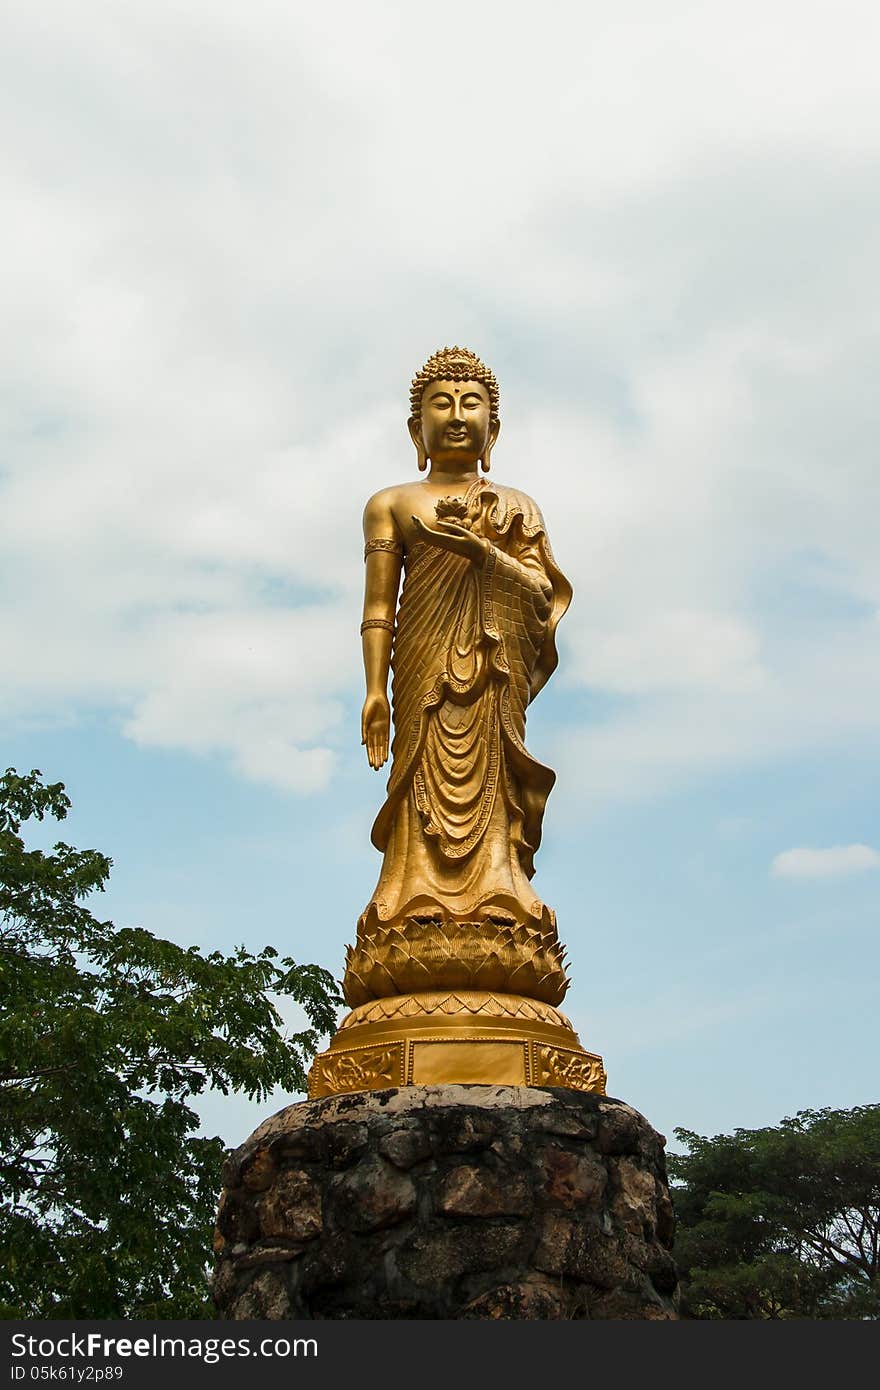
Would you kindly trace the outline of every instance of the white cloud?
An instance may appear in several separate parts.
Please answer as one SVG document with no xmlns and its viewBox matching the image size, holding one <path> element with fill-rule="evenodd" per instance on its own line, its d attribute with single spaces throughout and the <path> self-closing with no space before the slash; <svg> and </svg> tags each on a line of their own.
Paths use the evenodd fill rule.
<svg viewBox="0 0 880 1390">
<path fill-rule="evenodd" d="M 446 6 L 441 18 L 408 5 L 300 7 L 178 0 L 137 10 L 91 0 L 47 24 L 24 4 L 6 25 L 0 115 L 17 138 L 6 154 L 0 381 L 3 690 L 6 717 L 70 717 L 86 706 L 112 710 L 135 740 L 227 758 L 245 775 L 307 792 L 330 776 L 341 740 L 340 710 L 359 693 L 360 511 L 368 493 L 413 469 L 404 427 L 408 376 L 439 342 L 469 340 L 500 374 L 504 428 L 493 467 L 539 497 L 577 600 L 563 627 L 559 693 L 579 687 L 620 698 L 619 710 L 564 733 L 581 796 L 643 795 L 712 768 L 877 734 L 880 687 L 876 346 L 876 167 L 880 128 L 870 3 L 817 7 L 688 3 L 660 16 L 655 5 L 558 4 L 535 26 L 500 4 Z"/>
<path fill-rule="evenodd" d="M 343 611 L 332 608 L 242 612 L 180 617 L 154 636 L 153 649 L 161 665 L 145 693 L 137 697 L 124 730 L 136 743 L 208 753 L 231 752 L 234 766 L 247 777 L 291 790 L 309 792 L 325 786 L 335 764 L 335 753 L 323 743 L 339 722 L 341 709 L 330 693 L 344 688 L 351 673 L 344 657 Z"/>
<path fill-rule="evenodd" d="M 847 846 L 835 846 L 827 848 L 794 848 L 778 854 L 772 861 L 771 872 L 774 877 L 801 878 L 823 878 L 847 875 L 872 869 L 880 868 L 880 852 L 864 844 L 852 844 Z"/>
<path fill-rule="evenodd" d="M 757 636 L 745 623 L 729 615 L 717 616 L 697 611 L 662 611 L 647 614 L 640 623 L 636 617 L 620 630 L 603 632 L 580 626 L 573 642 L 580 658 L 581 675 L 585 683 L 613 692 L 642 693 L 663 690 L 687 690 L 716 689 L 735 692 L 760 686 L 767 678 L 760 665 Z"/>
</svg>

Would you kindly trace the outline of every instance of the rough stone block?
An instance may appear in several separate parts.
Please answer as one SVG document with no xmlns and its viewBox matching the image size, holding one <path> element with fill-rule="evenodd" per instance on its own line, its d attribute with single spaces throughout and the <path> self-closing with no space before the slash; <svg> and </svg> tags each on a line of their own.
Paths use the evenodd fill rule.
<svg viewBox="0 0 880 1390">
<path fill-rule="evenodd" d="M 314 1177 L 301 1170 L 288 1170 L 281 1173 L 271 1190 L 266 1192 L 259 1205 L 261 1230 L 265 1237 L 283 1237 L 297 1242 L 308 1241 L 317 1237 L 322 1229 L 322 1194 L 320 1185 Z"/>
<path fill-rule="evenodd" d="M 524 1175 L 498 1172 L 473 1166 L 461 1165 L 449 1172 L 440 1184 L 438 1208 L 444 1215 L 482 1217 L 525 1214 L 531 1207 L 531 1195 Z"/>
<path fill-rule="evenodd" d="M 543 1149 L 537 1160 L 538 1172 L 543 1178 L 543 1192 L 550 1205 L 570 1209 L 581 1207 L 600 1208 L 607 1183 L 607 1172 L 605 1167 L 592 1156 L 551 1145 Z"/>
<path fill-rule="evenodd" d="M 379 1139 L 377 1146 L 379 1153 L 390 1160 L 398 1169 L 407 1170 L 431 1155 L 432 1149 L 430 1137 L 423 1129 L 415 1125 L 406 1125 L 390 1132 Z"/>
<path fill-rule="evenodd" d="M 377 1155 L 370 1155 L 348 1172 L 332 1181 L 329 1190 L 330 1200 L 337 1222 L 344 1227 L 353 1231 L 368 1232 L 396 1224 L 412 1213 L 416 1203 L 416 1189 L 410 1177 L 396 1169 Z"/>
</svg>

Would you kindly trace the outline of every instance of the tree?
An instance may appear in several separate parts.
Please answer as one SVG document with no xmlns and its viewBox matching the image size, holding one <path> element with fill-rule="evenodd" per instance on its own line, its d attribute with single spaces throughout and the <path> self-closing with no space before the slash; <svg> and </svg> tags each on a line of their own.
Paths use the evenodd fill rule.
<svg viewBox="0 0 880 1390">
<path fill-rule="evenodd" d="M 674 1131 L 689 1152 L 669 1156 L 678 1228 L 675 1255 L 682 1280 L 684 1315 L 700 1318 L 746 1319 L 795 1318 L 880 1318 L 880 1104 L 845 1110 L 805 1110 L 773 1127 L 705 1138 L 683 1129 Z"/>
<path fill-rule="evenodd" d="M 69 1318 L 210 1317 L 205 1278 L 224 1147 L 220 1139 L 197 1136 L 198 1118 L 186 1102 L 208 1087 L 263 1100 L 275 1085 L 300 1093 L 320 1035 L 333 1029 L 339 997 L 330 973 L 314 965 L 299 965 L 268 947 L 255 956 L 241 947 L 228 956 L 180 947 L 141 928 L 119 928 L 92 915 L 85 900 L 105 887 L 112 862 L 99 852 L 57 843 L 51 853 L 25 848 L 20 826 L 31 817 L 64 819 L 71 804 L 62 783 L 44 784 L 38 770 L 22 777 L 10 768 L 0 780 L 0 1251 L 0 1316 Z M 310 1026 L 285 1038 L 271 995 L 286 995 L 301 1004 Z"/>
</svg>

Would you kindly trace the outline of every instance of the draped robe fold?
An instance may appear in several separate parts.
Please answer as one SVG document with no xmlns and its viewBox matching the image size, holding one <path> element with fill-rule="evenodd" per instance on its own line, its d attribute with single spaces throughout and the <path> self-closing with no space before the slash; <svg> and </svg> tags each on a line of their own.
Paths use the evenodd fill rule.
<svg viewBox="0 0 880 1390">
<path fill-rule="evenodd" d="M 484 568 L 427 542 L 418 542 L 405 553 L 405 577 L 398 609 L 392 661 L 393 746 L 387 798 L 373 826 L 372 842 L 384 855 L 379 881 L 367 911 L 386 923 L 410 916 L 468 920 L 485 916 L 535 924 L 551 916 L 529 886 L 546 802 L 555 774 L 531 756 L 524 745 L 526 705 L 556 667 L 555 627 L 570 602 L 571 588 L 555 563 L 539 509 L 529 497 L 513 489 L 480 481 L 466 495 L 474 529 L 491 544 Z"/>
</svg>

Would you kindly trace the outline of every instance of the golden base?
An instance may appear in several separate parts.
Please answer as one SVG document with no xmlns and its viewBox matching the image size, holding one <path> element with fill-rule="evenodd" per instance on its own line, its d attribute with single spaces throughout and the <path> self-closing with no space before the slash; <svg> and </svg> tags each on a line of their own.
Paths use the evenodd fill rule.
<svg viewBox="0 0 880 1390">
<path fill-rule="evenodd" d="M 380 998 L 358 1007 L 344 1019 L 326 1051 L 315 1058 L 309 1077 L 309 1098 L 409 1085 L 466 1084 L 553 1086 L 605 1094 L 606 1077 L 600 1056 L 584 1051 L 568 1019 L 552 1006 L 523 996 L 475 991 L 437 991 Z"/>
</svg>

